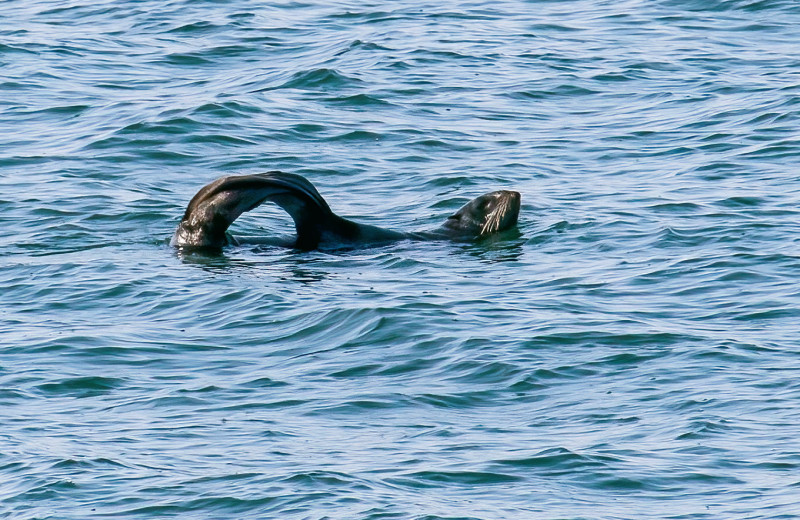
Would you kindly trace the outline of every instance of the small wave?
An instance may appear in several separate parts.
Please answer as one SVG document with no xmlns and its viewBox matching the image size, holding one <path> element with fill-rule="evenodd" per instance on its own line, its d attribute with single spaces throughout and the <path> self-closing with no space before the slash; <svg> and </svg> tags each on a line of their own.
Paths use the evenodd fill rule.
<svg viewBox="0 0 800 520">
<path fill-rule="evenodd" d="M 51 395 L 66 395 L 74 397 L 88 397 L 106 394 L 117 388 L 124 382 L 120 379 L 96 376 L 88 376 L 84 377 L 79 377 L 57 382 L 44 383 L 37 386 L 37 388 L 40 392 Z"/>
<path fill-rule="evenodd" d="M 399 13 L 392 11 L 367 10 L 361 11 L 354 9 L 349 9 L 343 12 L 332 13 L 329 18 L 333 20 L 340 20 L 350 22 L 378 23 L 401 19 L 404 17 Z"/>
<path fill-rule="evenodd" d="M 774 11 L 778 12 L 785 11 L 790 12 L 797 11 L 797 4 L 791 0 L 665 0 L 663 4 L 672 7 L 679 7 L 691 12 L 715 12 L 719 13 L 740 11 L 756 13 L 763 11 Z"/>
<path fill-rule="evenodd" d="M 226 26 L 222 26 L 206 21 L 195 22 L 181 25 L 167 31 L 167 33 L 172 33 L 196 35 L 216 32 L 224 28 Z"/>
<path fill-rule="evenodd" d="M 319 90 L 336 90 L 348 87 L 360 86 L 363 82 L 356 78 L 347 76 L 333 69 L 322 68 L 299 72 L 295 73 L 290 80 L 278 86 L 272 87 L 267 87 L 253 92 L 261 92 L 280 89 Z"/>
<path fill-rule="evenodd" d="M 668 202 L 666 203 L 660 203 L 649 206 L 648 209 L 657 213 L 661 213 L 683 215 L 695 214 L 704 210 L 703 206 L 699 204 L 688 202 Z"/>
<path fill-rule="evenodd" d="M 33 55 L 37 54 L 36 51 L 31 50 L 26 48 L 22 46 L 17 46 L 5 44 L 0 43 L 0 55 L 11 54 L 28 54 Z"/>
<path fill-rule="evenodd" d="M 213 65 L 213 60 L 212 60 L 205 56 L 203 52 L 194 52 L 192 53 L 174 53 L 168 54 L 163 58 L 159 59 L 158 62 L 164 62 L 170 65 L 185 67 L 201 67 Z"/>
<path fill-rule="evenodd" d="M 394 106 L 393 104 L 373 95 L 365 94 L 358 94 L 354 95 L 336 97 L 327 99 L 325 103 L 341 106 L 357 108 L 368 107 L 389 107 Z"/>
<path fill-rule="evenodd" d="M 89 471 L 101 468 L 109 468 L 113 469 L 118 468 L 128 468 L 129 466 L 121 462 L 106 458 L 82 459 L 75 459 L 71 458 L 58 461 L 52 465 L 52 469 L 61 469 L 76 470 L 80 471 L 87 470 Z"/>
<path fill-rule="evenodd" d="M 787 139 L 761 146 L 753 147 L 754 149 L 740 153 L 740 157 L 751 159 L 759 158 L 764 159 L 783 159 L 789 157 L 797 157 L 800 153 L 800 140 L 796 139 Z"/>
<path fill-rule="evenodd" d="M 351 130 L 328 138 L 327 141 L 338 142 L 352 142 L 375 141 L 380 141 L 385 137 L 381 134 L 362 130 Z"/>
<path fill-rule="evenodd" d="M 765 202 L 764 198 L 751 196 L 734 196 L 736 197 L 731 197 L 721 200 L 716 203 L 719 206 L 727 208 L 756 208 L 763 205 Z"/>
<path fill-rule="evenodd" d="M 256 144 L 256 141 L 249 139 L 229 135 L 219 134 L 196 134 L 181 141 L 186 143 L 207 144 L 212 144 L 230 146 L 251 146 Z"/>
<path fill-rule="evenodd" d="M 390 479 L 391 483 L 400 484 L 409 487 L 417 488 L 436 487 L 454 485 L 466 486 L 485 485 L 496 485 L 522 481 L 525 479 L 523 477 L 497 472 L 463 471 L 422 471 Z"/>
<path fill-rule="evenodd" d="M 354 51 L 389 51 L 390 49 L 379 44 L 372 42 L 367 42 L 360 40 L 355 40 L 349 44 L 346 49 L 344 49 L 335 54 L 338 56 Z"/>
<path fill-rule="evenodd" d="M 216 118 L 227 119 L 233 119 L 245 117 L 251 117 L 258 114 L 262 114 L 264 110 L 257 106 L 257 105 L 234 101 L 229 101 L 225 102 L 220 102 L 206 103 L 193 109 L 191 113 L 191 116 L 210 115 Z"/>
<path fill-rule="evenodd" d="M 532 99 L 536 100 L 554 97 L 566 97 L 570 98 L 580 96 L 587 96 L 599 94 L 600 91 L 580 86 L 568 84 L 564 84 L 552 88 L 540 90 L 524 90 L 508 93 L 507 96 L 513 99 Z"/>
<path fill-rule="evenodd" d="M 505 465 L 525 470 L 533 468 L 561 474 L 587 470 L 593 471 L 610 467 L 621 462 L 621 459 L 610 456 L 591 456 L 583 455 L 562 447 L 544 449 L 534 455 L 518 458 L 502 459 L 493 461 L 497 464 Z"/>
<path fill-rule="evenodd" d="M 586 331 L 584 332 L 549 334 L 537 336 L 526 343 L 529 348 L 541 348 L 550 345 L 564 345 L 587 344 L 597 345 L 639 347 L 656 346 L 665 347 L 682 344 L 688 341 L 702 339 L 691 335 L 659 332 L 645 333 L 613 333 L 602 331 Z"/>
</svg>

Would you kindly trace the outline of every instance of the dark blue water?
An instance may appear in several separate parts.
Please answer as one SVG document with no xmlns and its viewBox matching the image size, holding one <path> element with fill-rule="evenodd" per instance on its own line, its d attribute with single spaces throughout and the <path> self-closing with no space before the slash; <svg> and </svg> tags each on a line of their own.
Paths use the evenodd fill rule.
<svg viewBox="0 0 800 520">
<path fill-rule="evenodd" d="M 0 4 L 0 501 L 0 518 L 29 520 L 138 519 L 784 519 L 800 517 L 800 103 L 800 6 L 793 0 L 362 2 L 7 0 Z M 366 223 L 405 231 L 433 229 L 464 202 L 487 191 L 506 187 L 523 193 L 519 229 L 477 243 L 405 242 L 353 250 L 304 252 L 265 246 L 230 247 L 219 256 L 176 253 L 167 243 L 191 195 L 215 177 L 278 169 L 305 175 L 339 214 Z M 291 219 L 270 205 L 245 215 L 234 224 L 233 234 L 274 236 L 291 233 Z"/>
</svg>

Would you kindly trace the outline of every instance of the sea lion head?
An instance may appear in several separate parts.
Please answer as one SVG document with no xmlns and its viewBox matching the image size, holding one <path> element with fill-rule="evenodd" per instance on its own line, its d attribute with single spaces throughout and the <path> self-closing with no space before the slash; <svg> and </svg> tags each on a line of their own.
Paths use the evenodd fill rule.
<svg viewBox="0 0 800 520">
<path fill-rule="evenodd" d="M 506 230 L 514 226 L 517 222 L 520 209 L 521 196 L 517 191 L 501 190 L 488 193 L 472 200 L 447 219 L 443 226 L 448 232 L 463 236 L 481 236 Z"/>
</svg>

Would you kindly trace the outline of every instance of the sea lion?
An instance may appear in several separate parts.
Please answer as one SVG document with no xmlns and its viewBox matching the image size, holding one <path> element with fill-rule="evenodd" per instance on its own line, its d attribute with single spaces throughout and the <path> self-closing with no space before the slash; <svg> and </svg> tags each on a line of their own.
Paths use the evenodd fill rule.
<svg viewBox="0 0 800 520">
<path fill-rule="evenodd" d="M 297 235 L 294 242 L 284 245 L 304 250 L 311 250 L 323 246 L 342 246 L 379 243 L 407 239 L 442 239 L 465 240 L 509 229 L 517 223 L 520 206 L 519 192 L 505 190 L 488 193 L 472 200 L 448 218 L 440 228 L 429 232 L 404 233 L 356 223 L 335 214 L 313 185 L 303 176 L 277 171 L 259 174 L 222 177 L 201 188 L 191 200 L 170 242 L 173 247 L 219 248 L 240 243 L 226 232 L 228 228 L 242 213 L 251 210 L 268 201 L 276 204 L 285 210 L 294 221 Z"/>
</svg>

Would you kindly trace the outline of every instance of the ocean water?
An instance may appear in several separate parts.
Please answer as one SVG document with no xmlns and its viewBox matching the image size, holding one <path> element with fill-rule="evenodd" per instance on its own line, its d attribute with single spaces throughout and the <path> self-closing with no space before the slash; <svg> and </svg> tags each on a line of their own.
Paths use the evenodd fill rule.
<svg viewBox="0 0 800 520">
<path fill-rule="evenodd" d="M 366 1 L 4 0 L 0 10 L 0 518 L 17 520 L 150 519 L 787 519 L 800 517 L 800 6 L 795 0 Z M 339 214 L 366 223 L 406 231 L 433 229 L 463 203 L 487 191 L 506 187 L 523 193 L 519 228 L 477 243 L 401 242 L 376 247 L 306 252 L 263 246 L 229 247 L 220 256 L 174 251 L 167 243 L 193 193 L 218 176 L 279 169 L 307 176 Z M 241 217 L 233 234 L 273 236 L 292 233 L 289 217 L 269 204 Z"/>
</svg>

